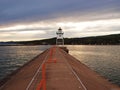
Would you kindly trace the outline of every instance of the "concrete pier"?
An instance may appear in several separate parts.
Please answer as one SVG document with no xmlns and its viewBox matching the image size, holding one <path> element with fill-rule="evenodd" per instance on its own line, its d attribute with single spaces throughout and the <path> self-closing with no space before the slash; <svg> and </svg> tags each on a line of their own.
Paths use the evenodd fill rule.
<svg viewBox="0 0 120 90">
<path fill-rule="evenodd" d="M 120 90 L 120 88 L 117 86 L 113 84 L 112 84 L 104 78 L 100 76 L 100 75 L 93 71 L 89 68 L 76 59 L 72 56 L 68 54 L 60 48 L 58 47 L 51 47 L 51 48 L 45 51 L 33 60 L 28 63 L 11 76 L 10 77 L 0 88 L 0 90 Z"/>
</svg>

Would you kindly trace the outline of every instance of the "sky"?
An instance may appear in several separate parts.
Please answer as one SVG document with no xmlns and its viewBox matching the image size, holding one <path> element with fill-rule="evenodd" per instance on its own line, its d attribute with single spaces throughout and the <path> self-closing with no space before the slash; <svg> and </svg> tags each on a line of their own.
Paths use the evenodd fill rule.
<svg viewBox="0 0 120 90">
<path fill-rule="evenodd" d="M 64 37 L 70 38 L 79 37 L 98 36 L 103 35 L 116 34 L 120 34 L 120 0 L 0 0 L 0 41 L 19 41 L 36 40 L 48 38 L 56 37 L 56 32 L 59 27 L 61 27 L 64 33 Z"/>
</svg>

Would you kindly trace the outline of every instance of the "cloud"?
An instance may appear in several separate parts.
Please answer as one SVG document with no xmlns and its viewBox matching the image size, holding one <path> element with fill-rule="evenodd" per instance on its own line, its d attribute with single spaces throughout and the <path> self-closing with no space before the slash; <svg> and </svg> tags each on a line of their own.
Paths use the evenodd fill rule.
<svg viewBox="0 0 120 90">
<path fill-rule="evenodd" d="M 120 11 L 120 1 L 118 0 L 71 0 L 67 1 L 63 0 L 29 0 L 20 0 L 18 1 L 14 0 L 8 1 L 10 0 L 0 0 L 0 23 L 2 24 L 15 22 L 24 21 L 30 21 L 45 20 L 59 18 L 70 17 L 79 16 L 84 19 L 87 18 L 85 19 L 93 18 L 91 19 L 97 18 L 95 19 L 102 18 L 108 18 L 105 15 L 108 14 L 107 16 L 115 18 L 120 17 L 119 15 Z M 113 16 L 109 16 L 112 14 L 114 14 Z M 105 14 L 104 16 L 103 13 Z M 92 16 L 93 15 L 95 16 Z M 101 16 L 98 16 L 99 15 Z M 87 17 L 88 16 L 90 17 Z"/>
<path fill-rule="evenodd" d="M 9 0 L 0 0 L 0 41 L 19 40 L 31 40 L 38 39 L 55 37 L 58 27 L 62 27 L 65 33 L 64 37 L 79 37 L 92 36 L 110 34 L 116 33 L 120 33 L 120 29 L 119 31 L 120 25 L 120 0 L 71 0 L 67 1 L 63 0 Z"/>
<path fill-rule="evenodd" d="M 9 40 L 18 40 L 16 41 L 23 40 L 33 40 L 38 39 L 49 38 L 56 37 L 56 32 L 59 26 L 61 26 L 64 32 L 64 37 L 68 37 L 70 38 L 75 37 L 79 37 L 94 36 L 110 34 L 120 33 L 120 28 L 119 30 L 120 26 L 120 19 L 109 19 L 105 20 L 100 20 L 88 21 L 78 22 L 80 21 L 76 22 L 77 21 L 73 22 L 63 22 L 49 23 L 45 22 L 39 23 L 41 22 L 37 23 L 32 24 L 34 23 L 23 25 L 14 25 L 13 27 L 9 27 L 0 29 L 0 41 Z"/>
</svg>

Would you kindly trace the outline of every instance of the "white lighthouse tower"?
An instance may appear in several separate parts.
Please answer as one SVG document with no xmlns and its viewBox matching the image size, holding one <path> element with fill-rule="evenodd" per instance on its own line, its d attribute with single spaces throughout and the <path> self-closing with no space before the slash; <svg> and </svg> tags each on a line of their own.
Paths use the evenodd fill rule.
<svg viewBox="0 0 120 90">
<path fill-rule="evenodd" d="M 56 41 L 56 45 L 64 45 L 64 41 L 63 34 L 65 33 L 63 33 L 61 28 L 60 27 L 56 33 L 57 35 Z"/>
</svg>

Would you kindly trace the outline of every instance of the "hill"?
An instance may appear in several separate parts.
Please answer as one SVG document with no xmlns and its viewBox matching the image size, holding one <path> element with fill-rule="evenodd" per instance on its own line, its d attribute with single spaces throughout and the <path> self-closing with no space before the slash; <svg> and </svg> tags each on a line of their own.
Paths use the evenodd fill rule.
<svg viewBox="0 0 120 90">
<path fill-rule="evenodd" d="M 111 35 L 99 36 L 91 37 L 77 38 L 64 38 L 64 40 L 66 45 L 120 45 L 120 34 L 113 34 Z M 52 38 L 48 39 L 39 40 L 31 41 L 27 41 L 17 42 L 17 44 L 28 45 L 54 45 L 56 42 L 56 38 Z"/>
</svg>

